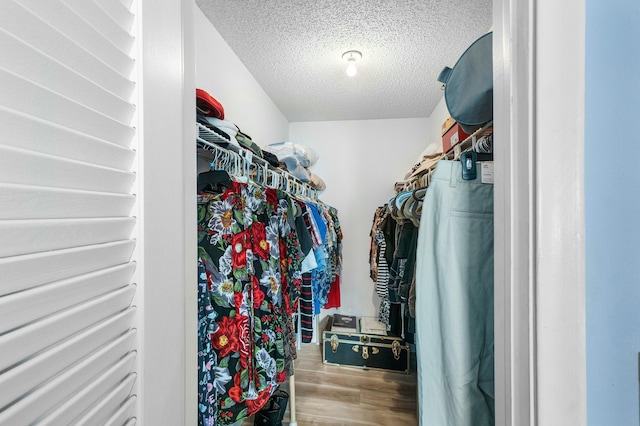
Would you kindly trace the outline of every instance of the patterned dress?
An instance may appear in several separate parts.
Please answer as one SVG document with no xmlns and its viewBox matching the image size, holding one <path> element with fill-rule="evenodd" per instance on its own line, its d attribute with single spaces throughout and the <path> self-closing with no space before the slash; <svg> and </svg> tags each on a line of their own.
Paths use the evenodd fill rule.
<svg viewBox="0 0 640 426">
<path fill-rule="evenodd" d="M 215 312 L 210 329 L 209 340 L 218 363 L 212 368 L 209 395 L 215 394 L 216 425 L 228 425 L 238 422 L 255 413 L 263 407 L 279 383 L 286 381 L 286 371 L 290 369 L 291 357 L 286 356 L 291 337 L 286 335 L 286 314 L 297 309 L 301 280 L 300 266 L 302 261 L 295 229 L 291 227 L 291 202 L 284 193 L 236 182 L 223 193 L 201 193 L 200 198 L 203 202 L 198 209 L 199 258 L 204 266 L 204 275 L 212 308 Z"/>
<path fill-rule="evenodd" d="M 199 328 L 198 331 L 198 361 L 199 425 L 206 426 L 214 426 L 216 423 L 217 412 L 216 407 L 216 392 L 213 386 L 212 374 L 217 365 L 215 352 L 213 350 L 209 337 L 211 333 L 215 332 L 215 320 L 217 315 L 212 306 L 209 298 L 207 276 L 202 259 L 199 259 L 198 264 L 198 291 Z"/>
</svg>

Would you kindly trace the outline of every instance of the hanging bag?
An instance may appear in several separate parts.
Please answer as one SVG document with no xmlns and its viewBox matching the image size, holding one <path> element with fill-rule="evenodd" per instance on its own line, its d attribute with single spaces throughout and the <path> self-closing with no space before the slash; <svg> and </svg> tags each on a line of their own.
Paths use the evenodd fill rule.
<svg viewBox="0 0 640 426">
<path fill-rule="evenodd" d="M 280 417 L 280 406 L 271 398 L 264 407 L 254 415 L 254 426 L 280 426 L 282 425 Z"/>
<path fill-rule="evenodd" d="M 475 40 L 460 57 L 453 68 L 445 67 L 438 77 L 438 81 L 444 84 L 445 100 L 449 113 L 453 119 L 457 121 L 466 133 L 470 134 L 493 119 L 493 79 L 492 48 L 492 31 Z"/>
<path fill-rule="evenodd" d="M 286 410 L 289 398 L 289 393 L 281 389 L 277 389 L 270 398 L 263 408 L 257 412 L 254 418 L 254 426 L 282 426 L 282 422 L 285 415 Z"/>
</svg>

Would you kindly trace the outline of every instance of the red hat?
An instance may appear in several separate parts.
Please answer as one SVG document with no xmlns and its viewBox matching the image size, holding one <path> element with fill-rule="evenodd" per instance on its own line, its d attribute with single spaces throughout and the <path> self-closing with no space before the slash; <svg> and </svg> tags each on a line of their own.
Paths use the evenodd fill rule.
<svg viewBox="0 0 640 426">
<path fill-rule="evenodd" d="M 196 103 L 198 111 L 204 115 L 214 117 L 219 119 L 224 120 L 224 109 L 222 105 L 214 98 L 210 94 L 203 90 L 196 88 Z"/>
</svg>

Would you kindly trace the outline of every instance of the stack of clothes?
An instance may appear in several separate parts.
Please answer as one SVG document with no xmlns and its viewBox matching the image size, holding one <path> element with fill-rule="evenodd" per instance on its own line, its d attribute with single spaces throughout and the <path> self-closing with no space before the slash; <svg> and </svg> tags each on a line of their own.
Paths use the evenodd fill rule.
<svg viewBox="0 0 640 426">
<path fill-rule="evenodd" d="M 321 191 L 327 188 L 325 183 L 319 176 L 312 172 L 310 168 L 317 162 L 318 156 L 316 152 L 309 147 L 298 143 L 288 142 L 280 142 L 268 145 L 265 150 L 277 156 L 277 157 L 287 170 L 291 174 L 298 179 L 308 184 L 317 190 Z"/>
</svg>

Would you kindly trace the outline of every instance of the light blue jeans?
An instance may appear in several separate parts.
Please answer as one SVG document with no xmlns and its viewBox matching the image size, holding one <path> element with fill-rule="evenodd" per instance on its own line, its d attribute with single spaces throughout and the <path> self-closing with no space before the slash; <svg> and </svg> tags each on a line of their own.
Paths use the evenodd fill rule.
<svg viewBox="0 0 640 426">
<path fill-rule="evenodd" d="M 416 278 L 416 336 L 419 383 L 419 416 L 421 425 L 456 426 L 481 426 L 494 424 L 494 362 L 493 285 L 494 263 L 493 224 L 493 185 L 480 183 L 480 177 L 473 181 L 462 181 L 460 162 L 439 161 L 425 197 L 420 222 L 417 251 Z"/>
</svg>

